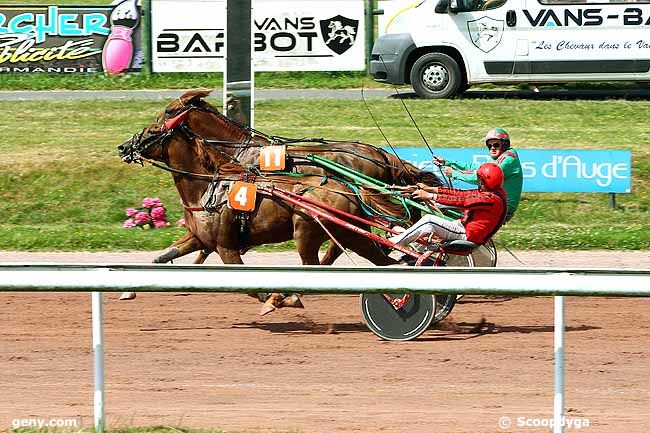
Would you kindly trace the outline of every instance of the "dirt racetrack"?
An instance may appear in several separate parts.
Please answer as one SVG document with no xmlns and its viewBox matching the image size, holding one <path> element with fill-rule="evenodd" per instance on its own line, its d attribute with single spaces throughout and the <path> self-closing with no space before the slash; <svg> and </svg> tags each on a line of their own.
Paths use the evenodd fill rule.
<svg viewBox="0 0 650 433">
<path fill-rule="evenodd" d="M 305 299 L 306 310 L 281 310 L 263 318 L 257 315 L 260 305 L 245 295 L 143 294 L 133 301 L 117 301 L 117 293 L 105 295 L 106 409 L 108 427 L 163 425 L 178 428 L 218 428 L 237 431 L 297 431 L 309 433 L 356 432 L 460 433 L 517 432 L 546 432 L 553 405 L 553 298 L 466 297 L 449 319 L 411 343 L 389 343 L 378 340 L 362 323 L 356 296 L 310 296 Z M 0 293 L 0 430 L 8 428 L 15 419 L 76 418 L 78 428 L 92 426 L 93 377 L 89 294 Z M 650 304 L 646 299 L 567 298 L 566 414 L 574 423 L 569 431 L 604 432 L 647 433 L 650 429 Z M 516 253 L 526 264 L 538 266 L 650 268 L 650 254 L 646 252 L 540 252 Z M 88 262 L 149 262 L 154 253 L 84 254 L 62 253 L 40 254 L 0 252 L 0 263 L 17 261 Z M 247 263 L 298 263 L 296 254 L 247 254 Z M 515 265 L 514 261 L 502 253 L 501 265 Z"/>
</svg>

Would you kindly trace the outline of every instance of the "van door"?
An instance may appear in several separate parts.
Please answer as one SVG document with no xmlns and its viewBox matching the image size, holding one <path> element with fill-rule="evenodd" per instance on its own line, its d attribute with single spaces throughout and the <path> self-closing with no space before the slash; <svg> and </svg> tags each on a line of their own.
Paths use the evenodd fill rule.
<svg viewBox="0 0 650 433">
<path fill-rule="evenodd" d="M 451 26 L 450 31 L 456 31 L 462 35 L 462 51 L 465 55 L 467 65 L 468 81 L 472 83 L 503 80 L 507 81 L 513 73 L 512 68 L 517 48 L 518 30 L 518 14 L 521 10 L 522 0 L 469 0 L 469 3 L 465 0 L 465 7 L 471 11 L 451 14 Z"/>
<path fill-rule="evenodd" d="M 650 5 L 628 0 L 622 1 L 614 0 L 610 3 L 593 0 L 578 2 L 574 0 L 523 0 L 525 4 L 521 19 L 521 29 L 528 34 L 530 55 L 528 62 L 518 60 L 514 73 L 518 76 L 541 82 L 555 82 L 587 80 L 636 79 L 647 78 L 650 67 Z"/>
</svg>

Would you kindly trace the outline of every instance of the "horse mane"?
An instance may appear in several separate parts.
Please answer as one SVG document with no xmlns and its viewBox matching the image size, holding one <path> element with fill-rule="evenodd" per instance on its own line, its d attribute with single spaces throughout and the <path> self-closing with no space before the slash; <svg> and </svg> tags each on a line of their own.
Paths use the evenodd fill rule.
<svg viewBox="0 0 650 433">
<path fill-rule="evenodd" d="M 199 164 L 208 171 L 214 173 L 218 172 L 221 175 L 238 175 L 247 171 L 247 168 L 241 164 L 233 161 L 228 155 L 208 144 L 203 139 L 194 138 L 193 143 Z"/>
<path fill-rule="evenodd" d="M 243 166 L 233 163 L 231 159 L 222 152 L 206 143 L 202 138 L 194 138 L 193 143 L 199 164 L 209 171 L 214 172 L 218 170 L 221 172 L 223 167 L 228 166 L 238 166 L 238 171 L 240 172 L 245 169 Z"/>
<path fill-rule="evenodd" d="M 219 109 L 204 99 L 213 91 L 199 89 L 189 91 L 185 93 L 166 107 L 164 115 L 165 119 L 171 118 L 190 107 L 197 108 L 202 112 L 206 112 L 211 114 L 215 117 L 218 124 L 216 125 L 201 124 L 206 128 L 217 127 L 224 133 L 232 137 L 230 141 L 237 142 L 245 142 L 251 139 L 252 135 L 250 129 L 246 126 L 225 116 Z"/>
</svg>

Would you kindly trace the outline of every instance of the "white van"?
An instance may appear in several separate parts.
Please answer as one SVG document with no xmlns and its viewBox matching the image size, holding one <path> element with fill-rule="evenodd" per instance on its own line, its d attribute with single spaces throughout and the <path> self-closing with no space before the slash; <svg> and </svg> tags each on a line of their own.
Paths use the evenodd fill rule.
<svg viewBox="0 0 650 433">
<path fill-rule="evenodd" d="M 449 98 L 477 83 L 560 83 L 576 81 L 650 81 L 650 0 L 615 0 L 610 2 L 595 0 L 424 0 L 399 8 L 399 2 L 380 2 L 386 14 L 380 18 L 380 36 L 376 41 L 371 54 L 370 72 L 376 81 L 397 84 L 410 83 L 418 95 L 425 98 Z"/>
</svg>

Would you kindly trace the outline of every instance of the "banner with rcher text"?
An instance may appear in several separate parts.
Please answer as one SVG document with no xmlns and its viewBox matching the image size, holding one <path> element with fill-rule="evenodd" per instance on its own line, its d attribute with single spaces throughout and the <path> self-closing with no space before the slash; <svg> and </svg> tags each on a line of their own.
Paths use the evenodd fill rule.
<svg viewBox="0 0 650 433">
<path fill-rule="evenodd" d="M 140 28 L 140 12 L 139 0 L 117 0 L 110 6 L 101 7 L 87 6 L 0 6 L 0 73 L 91 73 L 104 72 L 114 74 L 141 69 L 143 59 L 141 47 Z"/>
<path fill-rule="evenodd" d="M 255 0 L 253 7 L 253 39 L 254 50 L 253 63 L 256 71 L 336 71 L 365 69 L 365 45 L 364 0 Z M 226 18 L 226 0 L 152 0 L 152 62 L 154 72 L 219 72 L 225 70 Z M 244 32 L 250 29 L 240 29 Z"/>
<path fill-rule="evenodd" d="M 631 152 L 626 150 L 563 150 L 517 149 L 524 176 L 523 190 L 527 192 L 585 192 L 608 193 L 631 193 Z M 451 160 L 480 163 L 493 161 L 484 149 L 441 148 L 432 150 L 435 155 Z M 403 159 L 421 168 L 439 174 L 439 168 L 432 163 L 432 155 L 427 148 L 396 148 L 398 155 Z M 454 186 L 461 188 L 474 188 L 476 187 L 459 181 L 454 181 Z"/>
</svg>

